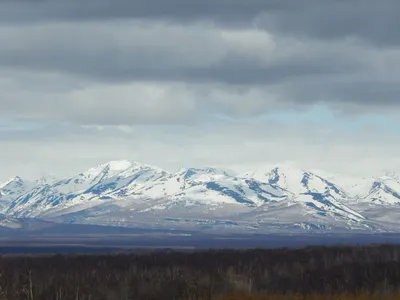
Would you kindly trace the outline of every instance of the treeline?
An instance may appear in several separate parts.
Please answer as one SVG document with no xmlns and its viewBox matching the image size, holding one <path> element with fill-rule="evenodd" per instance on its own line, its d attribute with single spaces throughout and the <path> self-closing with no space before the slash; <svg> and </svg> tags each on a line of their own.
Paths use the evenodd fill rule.
<svg viewBox="0 0 400 300">
<path fill-rule="evenodd" d="M 0 257 L 0 300 L 39 300 L 43 299 L 56 300 L 124 300 L 131 299 L 148 300 L 213 299 L 217 300 L 240 299 L 361 299 L 400 299 L 400 246 L 372 246 L 370 247 L 314 247 L 296 250 L 283 249 L 273 250 L 253 250 L 239 251 L 229 250 L 198 252 L 158 252 L 143 254 L 89 255 L 70 255 L 6 257 Z"/>
</svg>

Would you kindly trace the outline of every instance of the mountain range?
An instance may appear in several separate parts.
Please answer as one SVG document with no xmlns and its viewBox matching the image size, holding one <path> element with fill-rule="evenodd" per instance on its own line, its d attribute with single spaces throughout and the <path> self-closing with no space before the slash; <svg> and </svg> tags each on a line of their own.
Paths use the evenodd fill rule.
<svg viewBox="0 0 400 300">
<path fill-rule="evenodd" d="M 49 222 L 67 224 L 83 224 L 128 227 L 197 230 L 216 232 L 289 232 L 396 232 L 400 231 L 400 185 L 399 178 L 393 174 L 371 178 L 359 178 L 308 171 L 283 165 L 270 168 L 260 169 L 240 174 L 227 170 L 215 168 L 183 168 L 172 174 L 159 168 L 136 162 L 123 160 L 105 163 L 71 177 L 60 179 L 52 177 L 44 177 L 32 182 L 19 177 L 14 177 L 0 185 L 0 227 L 11 229 L 30 228 L 26 224 L 33 222 Z"/>
</svg>

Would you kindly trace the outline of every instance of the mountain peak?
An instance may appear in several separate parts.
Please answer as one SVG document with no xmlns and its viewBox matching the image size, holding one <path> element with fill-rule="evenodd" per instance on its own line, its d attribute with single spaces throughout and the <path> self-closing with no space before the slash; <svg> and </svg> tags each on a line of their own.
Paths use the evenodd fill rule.
<svg viewBox="0 0 400 300">
<path fill-rule="evenodd" d="M 17 183 L 21 184 L 23 183 L 23 179 L 19 176 L 15 176 L 11 178 L 5 182 L 0 184 L 0 189 L 2 189 L 13 183 Z"/>
<path fill-rule="evenodd" d="M 138 169 L 143 168 L 156 170 L 156 171 L 160 172 L 164 171 L 161 168 L 147 164 L 142 163 L 137 161 L 127 160 L 114 160 L 102 164 L 93 169 L 107 169 L 112 172 L 121 172 L 126 171 L 132 169 Z"/>
<path fill-rule="evenodd" d="M 388 178 L 393 179 L 397 181 L 399 181 L 399 176 L 394 172 L 390 171 L 386 171 L 382 174 L 384 175 L 380 177 L 384 178 Z"/>
<path fill-rule="evenodd" d="M 55 175 L 51 174 L 47 175 L 45 175 L 35 181 L 37 183 L 35 184 L 42 185 L 51 184 L 57 181 L 58 179 Z"/>
<path fill-rule="evenodd" d="M 101 174 L 107 174 L 105 173 L 115 174 L 120 173 L 133 167 L 134 163 L 128 160 L 114 160 L 116 161 L 111 161 L 101 164 L 100 164 L 95 167 L 91 168 L 84 172 L 79 174 L 80 177 L 94 178 L 100 175 Z"/>
<path fill-rule="evenodd" d="M 233 177 L 235 176 L 231 172 L 224 169 L 220 169 L 211 167 L 206 167 L 202 168 L 196 167 L 198 168 L 182 168 L 178 170 L 177 174 L 184 177 L 186 179 L 194 179 L 202 181 L 211 180 L 217 180 L 226 177 Z"/>
<path fill-rule="evenodd" d="M 383 220 L 397 226 L 396 205 L 400 204 L 400 184 L 394 176 L 365 179 L 329 176 L 316 170 L 305 170 L 289 164 L 281 164 L 268 167 L 262 165 L 255 171 L 242 175 L 217 167 L 202 167 L 182 168 L 175 173 L 168 173 L 156 167 L 128 160 L 113 160 L 97 166 L 75 176 L 61 180 L 40 184 L 40 180 L 32 184 L 23 180 L 17 176 L 9 180 L 5 188 L 0 191 L 0 212 L 15 217 L 56 218 L 61 221 L 86 222 L 97 224 L 138 224 L 145 221 L 150 227 L 152 223 L 170 225 L 170 221 L 183 226 L 198 226 L 192 224 L 216 224 L 224 218 L 236 226 L 251 224 L 258 226 L 270 226 L 310 222 L 314 224 L 342 224 L 348 228 L 355 226 L 374 226 Z M 365 209 L 365 203 L 379 205 L 393 213 L 393 217 L 384 215 L 374 216 L 371 209 Z"/>
<path fill-rule="evenodd" d="M 114 161 L 110 161 L 103 164 L 101 164 L 97 167 L 103 167 L 103 168 L 107 167 L 111 170 L 116 171 L 122 170 L 120 171 L 127 169 L 131 167 L 135 164 L 135 165 L 138 164 L 128 160 L 112 160 Z"/>
</svg>

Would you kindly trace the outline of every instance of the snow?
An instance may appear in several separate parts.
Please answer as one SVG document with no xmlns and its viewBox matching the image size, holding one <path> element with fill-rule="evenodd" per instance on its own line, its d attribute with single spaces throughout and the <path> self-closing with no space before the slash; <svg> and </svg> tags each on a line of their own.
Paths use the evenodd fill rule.
<svg viewBox="0 0 400 300">
<path fill-rule="evenodd" d="M 17 175 L 16 177 L 12 177 L 12 178 L 3 183 L 0 183 L 0 189 L 3 189 L 8 185 L 15 181 L 18 181 L 20 179 Z"/>
<path fill-rule="evenodd" d="M 17 176 L 12 178 L 1 184 L 0 185 L 0 213 L 3 213 L 6 208 L 10 205 L 12 201 L 23 195 L 34 187 L 34 184 L 24 180 L 20 177 Z"/>
<path fill-rule="evenodd" d="M 68 222 L 133 226 L 154 223 L 161 225 L 173 222 L 174 226 L 194 226 L 194 224 L 204 224 L 206 219 L 211 224 L 235 222 L 236 226 L 244 226 L 248 228 L 300 228 L 306 230 L 328 228 L 346 228 L 350 230 L 357 228 L 389 228 L 393 230 L 396 226 L 395 218 L 400 214 L 400 184 L 397 175 L 391 174 L 374 178 L 361 178 L 331 174 L 316 170 L 305 170 L 287 165 L 264 167 L 241 174 L 235 174 L 230 171 L 210 167 L 204 168 L 183 168 L 174 173 L 166 172 L 160 168 L 128 160 L 118 160 L 99 165 L 69 178 L 57 179 L 50 177 L 42 178 L 30 184 L 17 176 L 0 185 L 0 212 L 13 220 L 23 217 L 30 217 Z"/>
</svg>

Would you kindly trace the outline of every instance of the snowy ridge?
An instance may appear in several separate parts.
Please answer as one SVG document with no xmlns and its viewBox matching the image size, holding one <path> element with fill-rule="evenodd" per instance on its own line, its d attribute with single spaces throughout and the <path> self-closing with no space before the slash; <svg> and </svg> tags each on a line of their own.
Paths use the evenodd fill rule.
<svg viewBox="0 0 400 300">
<path fill-rule="evenodd" d="M 34 184 L 24 180 L 18 176 L 16 176 L 5 182 L 0 184 L 0 212 L 6 208 L 10 205 L 12 201 L 16 199 L 34 187 Z"/>
<path fill-rule="evenodd" d="M 317 231 L 334 230 L 398 231 L 400 227 L 397 221 L 400 214 L 400 185 L 398 177 L 393 173 L 377 178 L 356 178 L 326 174 L 285 166 L 260 169 L 242 174 L 215 168 L 183 168 L 174 173 L 167 172 L 159 168 L 131 161 L 123 160 L 105 163 L 66 179 L 42 178 L 32 183 L 16 177 L 0 185 L 0 211 L 7 220 L 16 220 L 20 218 L 35 218 L 58 222 L 127 226 L 182 228 L 193 228 L 207 230 L 273 231 L 286 230 Z"/>
</svg>

